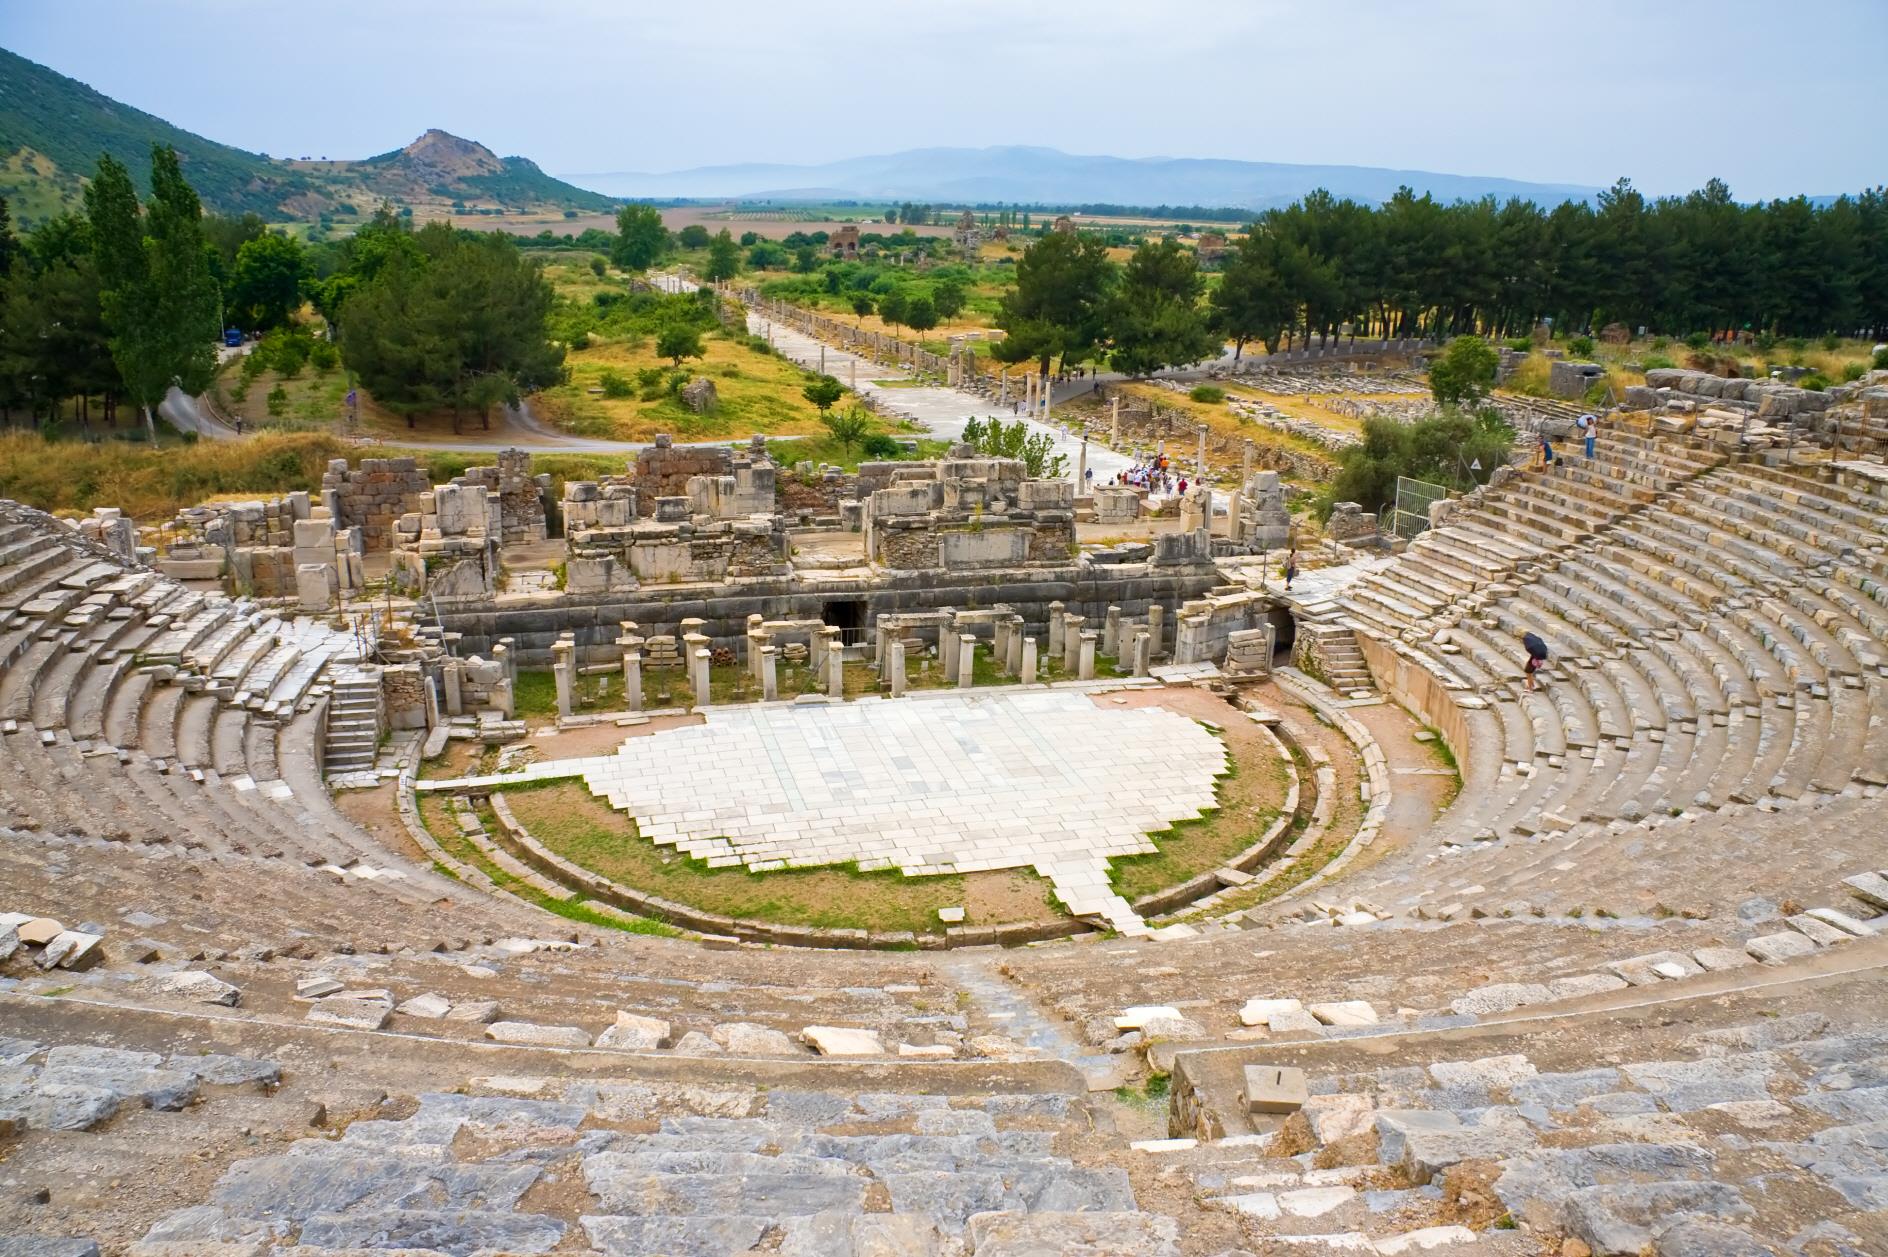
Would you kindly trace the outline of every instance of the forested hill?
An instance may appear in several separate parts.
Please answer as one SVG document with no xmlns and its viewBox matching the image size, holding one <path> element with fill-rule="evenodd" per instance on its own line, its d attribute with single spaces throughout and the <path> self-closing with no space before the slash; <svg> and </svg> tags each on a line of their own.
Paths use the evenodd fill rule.
<svg viewBox="0 0 1888 1257">
<path fill-rule="evenodd" d="M 214 142 L 103 95 L 80 82 L 0 48 L 0 196 L 7 197 L 15 217 L 29 223 L 78 206 L 84 180 L 90 176 L 101 153 L 110 153 L 143 179 L 153 141 L 176 148 L 184 172 L 208 209 L 228 214 L 253 212 L 271 221 L 306 220 L 352 207 L 366 213 L 384 199 L 403 206 L 465 206 L 509 211 L 604 210 L 612 204 L 607 197 L 555 180 L 525 158 L 496 156 L 480 145 L 433 130 L 404 148 L 361 161 L 292 161 L 275 159 Z"/>
</svg>

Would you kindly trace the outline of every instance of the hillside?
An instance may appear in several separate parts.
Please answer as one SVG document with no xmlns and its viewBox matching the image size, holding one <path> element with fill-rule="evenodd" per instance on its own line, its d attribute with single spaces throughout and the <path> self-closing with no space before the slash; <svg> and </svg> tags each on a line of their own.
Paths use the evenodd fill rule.
<svg viewBox="0 0 1888 1257">
<path fill-rule="evenodd" d="M 83 185 L 102 151 L 112 154 L 142 180 L 147 172 L 149 146 L 156 141 L 176 148 L 186 174 L 209 210 L 232 214 L 253 212 L 273 221 L 304 220 L 351 206 L 365 213 L 384 199 L 416 208 L 453 204 L 518 212 L 609 209 L 609 197 L 555 180 L 526 158 L 498 156 L 476 143 L 433 129 L 406 147 L 360 161 L 306 162 L 278 160 L 211 141 L 106 96 L 73 79 L 0 48 L 0 196 L 7 197 L 17 219 L 29 222 L 78 206 Z"/>
<path fill-rule="evenodd" d="M 1385 201 L 1403 184 L 1443 200 L 1521 197 L 1546 205 L 1593 196 L 1596 188 L 1409 170 L 1185 158 L 1128 159 L 1103 155 L 1073 155 L 1051 149 L 1013 146 L 978 149 L 938 148 L 855 158 L 821 165 L 751 164 L 705 167 L 666 173 L 613 172 L 567 176 L 581 185 L 622 197 L 758 197 L 815 201 L 843 197 L 871 200 L 918 200 L 948 203 L 1184 205 L 1233 206 L 1256 209 L 1287 204 L 1318 188 L 1365 202 Z"/>
</svg>

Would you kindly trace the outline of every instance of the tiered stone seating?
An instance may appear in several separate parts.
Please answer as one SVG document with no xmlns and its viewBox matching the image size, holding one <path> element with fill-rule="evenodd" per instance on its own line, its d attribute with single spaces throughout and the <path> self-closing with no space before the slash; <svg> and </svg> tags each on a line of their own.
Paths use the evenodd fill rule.
<svg viewBox="0 0 1888 1257">
<path fill-rule="evenodd" d="M 1447 842 L 1532 834 L 1775 797 L 1796 800 L 1882 784 L 1888 765 L 1887 605 L 1881 599 L 1888 503 L 1879 480 L 1808 473 L 1739 462 L 1674 442 L 1625 435 L 1606 440 L 1593 466 L 1575 455 L 1554 472 L 1523 473 L 1415 542 L 1403 560 L 1358 582 L 1342 600 L 1361 630 L 1399 640 L 1452 690 L 1493 704 L 1495 719 L 1471 721 L 1484 731 L 1480 753 L 1498 759 L 1494 792 L 1465 800 L 1439 831 Z M 1519 636 L 1527 631 L 1546 639 L 1553 660 L 1540 693 L 1523 693 Z"/>
<path fill-rule="evenodd" d="M 58 526 L 11 507 L 0 518 L 0 646 L 9 661 L 0 674 L 0 766 L 11 782 L 0 790 L 3 823 L 346 868 L 364 860 L 378 868 L 400 863 L 335 811 L 314 763 L 311 725 L 296 725 L 303 752 L 278 753 L 286 725 L 312 715 L 328 662 L 353 656 L 349 640 L 320 623 L 286 622 L 123 564 Z M 419 900 L 437 879 L 422 869 L 378 884 L 390 893 Z"/>
</svg>

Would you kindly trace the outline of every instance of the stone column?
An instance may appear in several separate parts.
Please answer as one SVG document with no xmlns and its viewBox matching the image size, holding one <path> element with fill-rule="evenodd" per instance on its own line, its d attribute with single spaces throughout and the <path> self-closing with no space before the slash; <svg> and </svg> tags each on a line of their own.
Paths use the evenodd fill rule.
<svg viewBox="0 0 1888 1257">
<path fill-rule="evenodd" d="M 779 697 L 778 686 L 778 650 L 770 645 L 764 645 L 759 648 L 759 662 L 761 678 L 762 701 L 767 702 L 777 701 Z"/>
<path fill-rule="evenodd" d="M 552 645 L 553 668 L 557 708 L 560 719 L 572 715 L 572 693 L 574 642 L 567 634 Z"/>
<path fill-rule="evenodd" d="M 623 671 L 626 707 L 627 711 L 638 712 L 643 708 L 642 657 L 639 647 L 625 649 L 623 656 Z M 639 643 L 641 639 L 636 637 L 635 641 Z"/>
<path fill-rule="evenodd" d="M 1092 680 L 1095 675 L 1095 663 L 1098 634 L 1093 630 L 1081 630 L 1077 675 L 1080 680 Z"/>
<path fill-rule="evenodd" d="M 971 688 L 974 683 L 974 655 L 976 639 L 974 634 L 963 633 L 958 635 L 959 647 L 959 657 L 957 669 L 957 681 L 959 688 Z"/>
<path fill-rule="evenodd" d="M 1235 543 L 1242 541 L 1243 527 L 1242 523 L 1243 495 L 1241 491 L 1235 490 L 1228 494 L 1228 538 Z M 1209 532 L 1211 525 L 1211 521 L 1209 516 Z"/>
<path fill-rule="evenodd" d="M 1132 673 L 1136 676 L 1148 676 L 1151 664 L 1150 633 L 1144 626 L 1136 629 L 1133 640 L 1133 652 Z"/>
<path fill-rule="evenodd" d="M 507 678 L 515 691 L 517 679 L 516 644 L 515 638 L 507 636 L 499 639 L 494 648 L 494 659 L 504 664 Z"/>
<path fill-rule="evenodd" d="M 938 626 L 938 653 L 946 682 L 956 682 L 961 654 L 958 649 L 958 637 L 953 626 L 947 624 Z"/>
<path fill-rule="evenodd" d="M 1037 657 L 1038 653 L 1036 640 L 1033 636 L 1023 639 L 1019 677 L 1024 684 L 1036 684 L 1038 667 Z"/>
<path fill-rule="evenodd" d="M 459 716 L 463 710 L 461 686 L 461 673 L 462 665 L 460 660 L 449 657 L 443 661 L 442 672 L 442 682 L 444 691 L 446 712 L 449 716 Z"/>
<path fill-rule="evenodd" d="M 710 669 L 711 653 L 705 646 L 693 649 L 691 657 L 695 664 L 695 706 L 706 707 L 711 702 L 710 685 Z M 697 638 L 701 635 L 690 635 Z"/>
<path fill-rule="evenodd" d="M 1158 657 L 1164 649 L 1165 631 L 1164 627 L 1165 609 L 1160 604 L 1149 605 L 1147 613 L 1147 628 L 1150 640 L 1149 649 L 1151 657 Z"/>
<path fill-rule="evenodd" d="M 905 649 L 902 639 L 894 639 L 889 645 L 890 694 L 893 698 L 902 697 L 905 691 L 906 682 L 905 669 Z"/>
<path fill-rule="evenodd" d="M 698 632 L 689 632 L 683 636 L 683 656 L 691 684 L 705 692 L 709 666 L 708 661 L 711 657 L 709 638 Z M 701 675 L 695 675 L 698 667 Z"/>
<path fill-rule="evenodd" d="M 1049 613 L 1047 647 L 1048 651 L 1052 656 L 1061 653 L 1065 621 L 1065 605 L 1059 601 L 1052 601 L 1049 605 Z"/>
<path fill-rule="evenodd" d="M 1008 371 L 1006 366 L 1000 374 L 999 393 L 999 406 L 1008 406 Z"/>
<path fill-rule="evenodd" d="M 883 668 L 886 662 L 888 644 L 892 637 L 890 627 L 890 615 L 881 613 L 876 616 L 875 627 L 873 665 Z"/>
<path fill-rule="evenodd" d="M 1079 661 L 1081 645 L 1080 637 L 1085 621 L 1085 617 L 1074 615 L 1064 616 L 1063 631 L 1062 666 L 1065 673 L 1072 674 L 1076 671 Z"/>
<path fill-rule="evenodd" d="M 998 617 L 993 623 L 992 659 L 996 670 L 1000 675 L 1006 672 L 1008 652 L 1007 644 L 1010 627 L 1007 617 Z"/>
<path fill-rule="evenodd" d="M 1121 654 L 1120 645 L 1121 608 L 1117 606 L 1109 606 L 1106 611 L 1102 641 L 1102 654 L 1118 658 Z"/>
<path fill-rule="evenodd" d="M 816 676 L 824 676 L 824 670 L 830 668 L 832 659 L 837 656 L 843 661 L 843 651 L 842 632 L 838 627 L 824 626 L 814 635 L 815 652 L 818 660 L 812 665 Z"/>
<path fill-rule="evenodd" d="M 1082 438 L 1079 450 L 1074 483 L 1074 496 L 1079 497 L 1086 495 L 1087 471 L 1088 435 L 1085 423 L 1082 430 Z"/>
<path fill-rule="evenodd" d="M 1252 477 L 1255 451 L 1254 443 L 1249 439 L 1243 441 L 1241 487 Z"/>
<path fill-rule="evenodd" d="M 1005 663 L 1006 671 L 1011 675 L 1020 677 L 1023 669 L 1023 651 L 1024 621 L 1022 615 L 1011 616 L 1009 634 L 1006 640 L 1006 650 Z"/>
<path fill-rule="evenodd" d="M 1040 418 L 1044 424 L 1049 424 L 1052 405 L 1053 381 L 1053 375 L 1045 376 L 1042 394 L 1042 412 Z"/>
<path fill-rule="evenodd" d="M 826 665 L 828 676 L 828 696 L 834 700 L 844 700 L 844 652 L 837 639 L 838 629 L 833 629 L 834 638 L 826 652 Z"/>
<path fill-rule="evenodd" d="M 743 643 L 743 651 L 742 662 L 758 675 L 757 662 L 754 654 L 757 644 L 754 639 L 764 621 L 762 616 L 757 613 L 746 616 Z"/>
<path fill-rule="evenodd" d="M 1206 451 L 1208 428 L 1202 424 L 1198 429 L 1197 464 L 1197 478 L 1204 481 L 1206 474 Z"/>
</svg>

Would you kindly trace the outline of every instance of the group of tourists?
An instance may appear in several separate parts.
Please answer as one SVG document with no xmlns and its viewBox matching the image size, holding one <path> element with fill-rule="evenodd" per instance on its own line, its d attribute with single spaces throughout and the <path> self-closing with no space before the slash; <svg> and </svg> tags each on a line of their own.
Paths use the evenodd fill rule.
<svg viewBox="0 0 1888 1257">
<path fill-rule="evenodd" d="M 1581 415 L 1575 423 L 1583 444 L 1585 458 L 1591 460 L 1596 455 L 1597 416 L 1589 412 Z M 1544 431 L 1540 434 L 1540 442 L 1535 466 L 1551 470 L 1556 463 L 1558 457 L 1554 449 L 1551 436 Z"/>
</svg>

